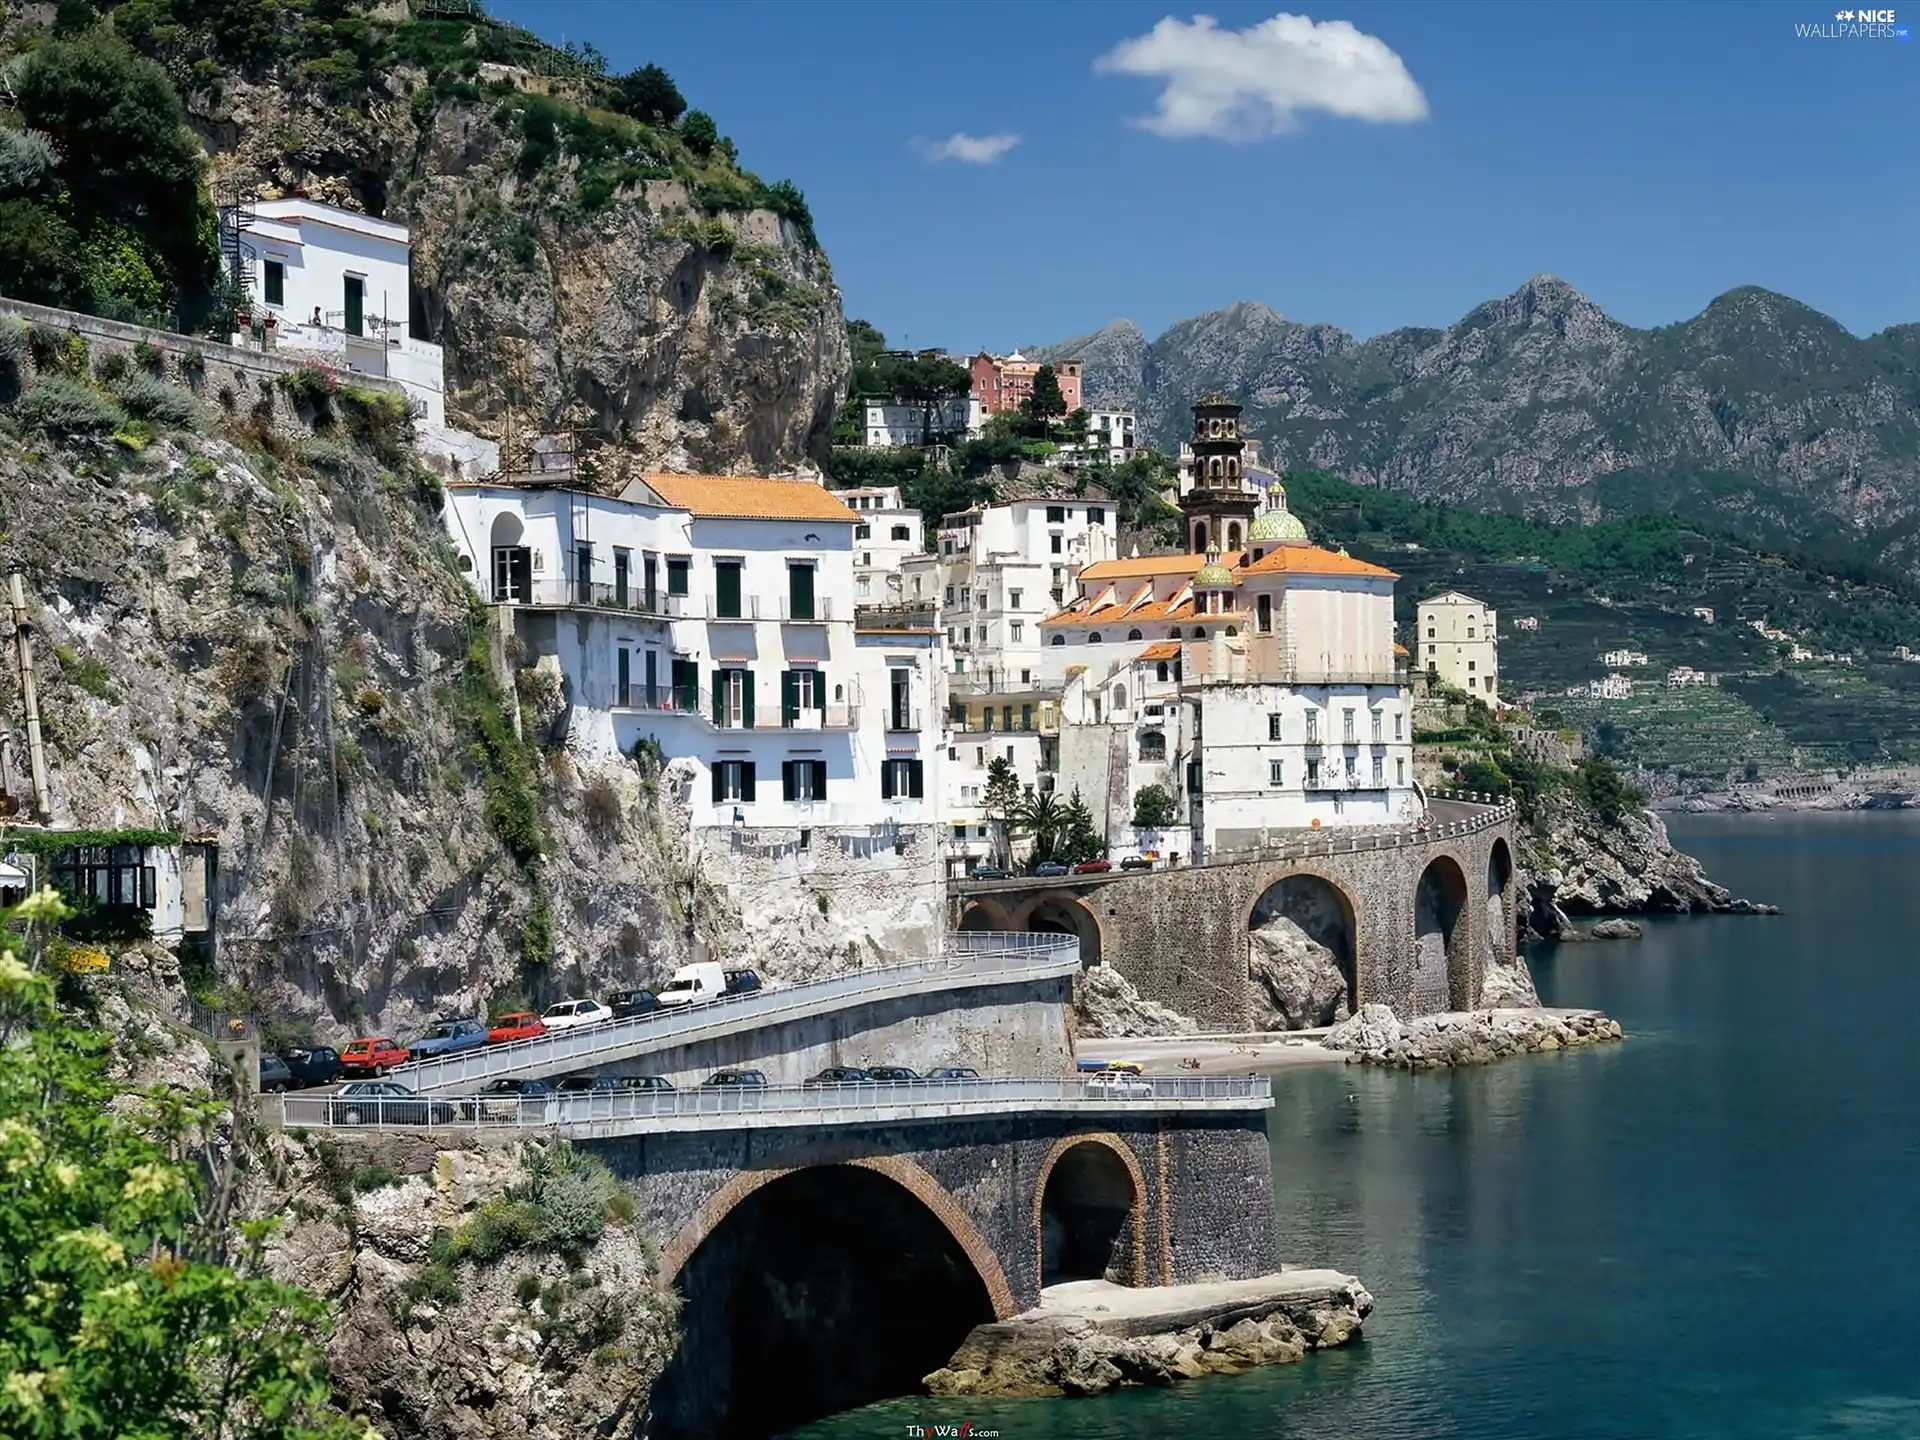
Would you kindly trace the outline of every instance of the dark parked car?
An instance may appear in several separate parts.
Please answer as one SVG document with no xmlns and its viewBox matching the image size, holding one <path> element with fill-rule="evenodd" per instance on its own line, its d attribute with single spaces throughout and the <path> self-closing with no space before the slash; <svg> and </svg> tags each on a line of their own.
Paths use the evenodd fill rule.
<svg viewBox="0 0 1920 1440">
<path fill-rule="evenodd" d="M 1048 859 L 1034 866 L 1032 873 L 1035 877 L 1043 877 L 1047 878 L 1063 876 L 1069 874 L 1069 867 L 1063 862 Z"/>
<path fill-rule="evenodd" d="M 761 979 L 756 972 L 750 969 L 733 969 L 724 971 L 725 987 L 723 994 L 730 995 L 751 993 L 761 990 L 763 986 Z"/>
<path fill-rule="evenodd" d="M 338 1052 L 332 1047 L 316 1046 L 308 1048 L 288 1050 L 283 1057 L 291 1073 L 293 1085 L 297 1088 L 333 1084 L 342 1077 L 342 1064 Z"/>
<path fill-rule="evenodd" d="M 1101 874 L 1110 872 L 1113 867 L 1109 860 L 1102 858 L 1082 862 L 1073 866 L 1073 873 L 1082 874 Z"/>
<path fill-rule="evenodd" d="M 635 1092 L 672 1092 L 675 1088 L 671 1082 L 661 1076 L 623 1076 L 615 1078 L 618 1088 L 624 1091 Z"/>
<path fill-rule="evenodd" d="M 889 1083 L 898 1083 L 918 1080 L 922 1078 L 913 1070 L 905 1066 L 883 1065 L 871 1067 L 866 1071 L 867 1078 L 874 1082 Z"/>
<path fill-rule="evenodd" d="M 351 1081 L 333 1096 L 329 1104 L 329 1121 L 336 1125 L 381 1124 L 446 1124 L 454 1121 L 457 1112 L 450 1102 L 420 1096 L 396 1081 Z"/>
<path fill-rule="evenodd" d="M 260 1059 L 259 1078 L 259 1089 L 264 1093 L 284 1091 L 293 1087 L 294 1079 L 291 1069 L 284 1058 L 276 1054 L 263 1054 Z"/>
<path fill-rule="evenodd" d="M 756 1069 L 725 1069 L 716 1072 L 703 1083 L 703 1087 L 765 1087 L 768 1083 L 764 1073 Z"/>
<path fill-rule="evenodd" d="M 870 1084 L 872 1077 L 869 1071 L 858 1067 L 844 1066 L 830 1066 L 805 1081 L 806 1085 Z"/>
<path fill-rule="evenodd" d="M 613 1019 L 618 1020 L 655 1012 L 663 1008 L 657 996 L 648 989 L 632 989 L 613 992 L 607 1002 L 611 1008 Z"/>
<path fill-rule="evenodd" d="M 546 1081 L 503 1078 L 488 1082 L 475 1098 L 460 1102 L 461 1118 L 506 1121 L 546 1118 L 549 1104 L 557 1096 L 554 1087 Z"/>
<path fill-rule="evenodd" d="M 477 1020 L 448 1017 L 437 1020 L 430 1029 L 407 1046 L 412 1059 L 417 1060 L 463 1052 L 484 1047 L 488 1042 L 488 1028 Z"/>
<path fill-rule="evenodd" d="M 1151 870 L 1155 863 L 1153 858 L 1148 856 L 1134 856 L 1121 860 L 1120 869 L 1124 871 L 1145 870 Z"/>
<path fill-rule="evenodd" d="M 977 881 L 997 881 L 1009 878 L 1005 870 L 996 866 L 980 866 L 975 868 L 968 878 Z"/>
<path fill-rule="evenodd" d="M 608 1076 L 566 1076 L 553 1083 L 555 1090 L 562 1095 L 574 1095 L 592 1092 L 611 1092 L 619 1088 L 617 1078 Z"/>
<path fill-rule="evenodd" d="M 980 1078 L 978 1071 L 972 1067 L 964 1066 L 943 1066 L 929 1071 L 923 1078 L 929 1080 L 945 1081 L 964 1080 L 976 1080 Z"/>
</svg>

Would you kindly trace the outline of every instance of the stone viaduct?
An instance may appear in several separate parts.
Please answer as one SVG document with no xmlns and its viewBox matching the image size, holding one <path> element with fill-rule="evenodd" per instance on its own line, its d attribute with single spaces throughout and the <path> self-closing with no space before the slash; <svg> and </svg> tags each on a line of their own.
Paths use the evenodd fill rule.
<svg viewBox="0 0 1920 1440">
<path fill-rule="evenodd" d="M 1084 962 L 1111 964 L 1144 995 L 1221 1031 L 1255 1029 L 1256 1001 L 1250 977 L 1250 932 L 1275 917 L 1286 916 L 1335 954 L 1347 982 L 1349 1010 L 1378 1001 L 1405 1017 L 1477 1005 L 1488 964 L 1511 964 L 1517 947 L 1512 804 L 1434 799 L 1427 822 L 1418 827 L 1345 832 L 1310 832 L 1256 853 L 1224 855 L 1203 864 L 1159 870 L 956 884 L 950 896 L 955 927 L 964 931 L 1051 931 L 1078 935 Z"/>
<path fill-rule="evenodd" d="M 652 1134 L 584 1143 L 634 1188 L 642 1232 L 664 1238 L 659 1277 L 682 1294 L 681 1344 L 658 1387 L 644 1432 L 650 1439 L 771 1433 L 876 1396 L 910 1392 L 978 1324 L 1009 1317 L 1038 1303 L 1042 1283 L 1103 1276 L 1133 1286 L 1266 1274 L 1277 1262 L 1265 1097 L 1241 1111 L 1074 1116 L 1034 1114 L 863 1127 Z"/>
</svg>

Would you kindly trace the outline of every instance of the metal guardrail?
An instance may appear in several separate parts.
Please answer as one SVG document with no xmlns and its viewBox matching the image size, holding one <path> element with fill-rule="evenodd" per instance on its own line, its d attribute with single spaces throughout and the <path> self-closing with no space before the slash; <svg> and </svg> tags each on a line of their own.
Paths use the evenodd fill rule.
<svg viewBox="0 0 1920 1440">
<path fill-rule="evenodd" d="M 939 1121 L 1010 1113 L 1097 1114 L 1266 1109 L 1272 1105 L 1271 1076 L 1159 1077 L 1096 1075 L 1054 1079 L 987 1079 L 751 1087 L 701 1087 L 683 1090 L 594 1093 L 523 1100 L 507 1095 L 389 1099 L 291 1094 L 261 1097 L 268 1121 L 299 1128 L 497 1131 L 548 1129 L 573 1138 L 606 1138 L 635 1133 Z"/>
<path fill-rule="evenodd" d="M 1079 938 L 1061 935 L 982 932 L 949 936 L 947 955 L 668 1008 L 634 1017 L 554 1032 L 538 1038 L 495 1045 L 395 1067 L 392 1077 L 421 1095 L 469 1090 L 498 1077 L 538 1078 L 634 1057 L 646 1053 L 901 996 L 1072 975 L 1080 968 Z"/>
</svg>

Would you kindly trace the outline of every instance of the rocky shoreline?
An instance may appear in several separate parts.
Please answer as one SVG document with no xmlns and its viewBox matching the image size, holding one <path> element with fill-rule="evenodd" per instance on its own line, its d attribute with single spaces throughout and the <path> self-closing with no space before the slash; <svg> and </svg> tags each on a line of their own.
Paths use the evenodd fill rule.
<svg viewBox="0 0 1920 1440">
<path fill-rule="evenodd" d="M 1346 1052 L 1347 1062 L 1420 1070 L 1487 1064 L 1512 1055 L 1550 1052 L 1623 1040 L 1621 1025 L 1598 1012 L 1536 1009 L 1498 1009 L 1430 1015 L 1403 1023 L 1387 1005 L 1370 1004 L 1321 1038 L 1324 1048 Z"/>
<path fill-rule="evenodd" d="M 1127 1288 L 1099 1280 L 1050 1286 L 1039 1307 L 1007 1320 L 975 1327 L 946 1366 L 924 1377 L 927 1392 L 942 1397 L 1022 1397 L 1099 1395 L 1124 1387 L 1169 1385 L 1179 1380 L 1298 1361 L 1308 1352 L 1346 1344 L 1358 1335 L 1375 1302 L 1358 1279 L 1331 1270 L 1283 1271 L 1247 1280 L 1164 1287 Z"/>
</svg>

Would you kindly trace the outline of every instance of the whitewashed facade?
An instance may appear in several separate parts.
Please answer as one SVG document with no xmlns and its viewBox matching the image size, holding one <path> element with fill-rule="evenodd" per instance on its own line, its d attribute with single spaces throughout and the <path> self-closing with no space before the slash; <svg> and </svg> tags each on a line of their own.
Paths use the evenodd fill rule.
<svg viewBox="0 0 1920 1440">
<path fill-rule="evenodd" d="M 857 605 L 887 606 L 900 604 L 905 598 L 901 576 L 906 560 L 925 553 L 923 518 L 918 510 L 906 505 L 900 487 L 860 487 L 834 492 L 838 498 L 857 514 L 854 536 L 854 600 Z"/>
<path fill-rule="evenodd" d="M 968 434 L 972 428 L 972 407 L 968 394 L 960 393 L 931 404 L 893 399 L 869 399 L 863 403 L 862 445 L 867 448 L 917 447 L 943 439 Z"/>
<path fill-rule="evenodd" d="M 1419 668 L 1491 706 L 1499 705 L 1497 613 L 1481 601 L 1455 590 L 1421 601 L 1417 608 L 1416 662 Z"/>
</svg>

